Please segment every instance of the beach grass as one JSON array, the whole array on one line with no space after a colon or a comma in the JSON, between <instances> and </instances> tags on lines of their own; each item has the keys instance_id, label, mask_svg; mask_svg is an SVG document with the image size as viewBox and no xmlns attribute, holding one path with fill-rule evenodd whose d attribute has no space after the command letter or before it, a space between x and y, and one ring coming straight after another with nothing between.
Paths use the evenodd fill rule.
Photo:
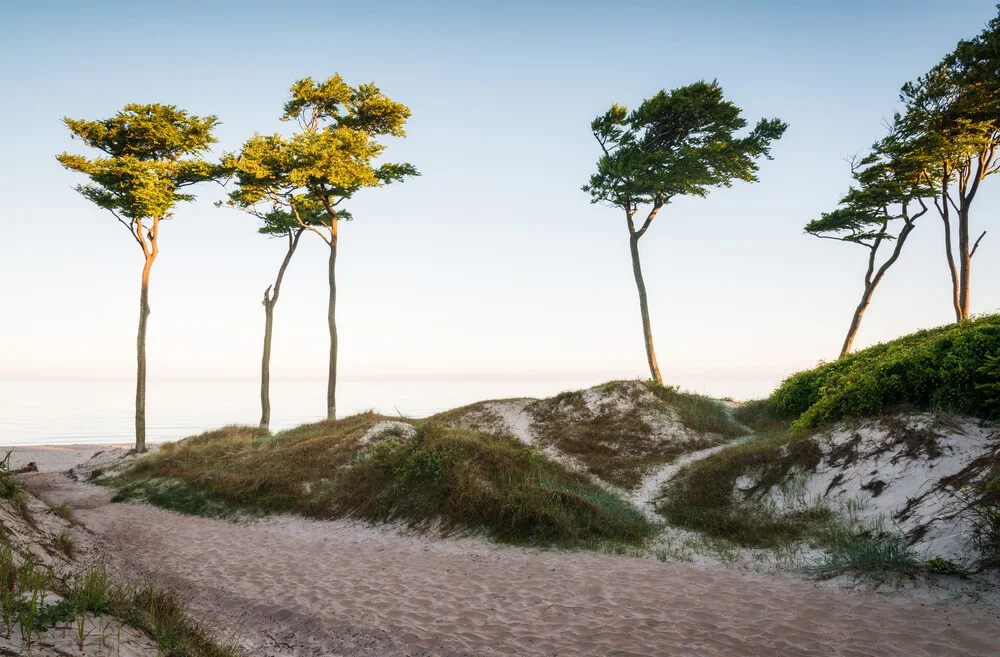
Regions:
<instances>
[{"instance_id":1,"label":"beach grass","mask_svg":"<svg viewBox=\"0 0 1000 657\"><path fill-rule=\"evenodd\" d=\"M413 433L389 430L377 440L366 442L363 437L375 424L398 420L368 412L334 421L318 422L268 436L250 427L228 427L163 446L158 452L136 461L126 472L101 481L117 489L117 500L137 499L190 514L233 518L241 514L293 513L316 519L350 518L375 522L400 521L412 527L451 533L481 533L502 542L542 546L593 547L605 544L640 544L657 529L639 510L593 483L588 477L570 470L512 438L430 423L413 423Z\"/></svg>"},{"instance_id":2,"label":"beach grass","mask_svg":"<svg viewBox=\"0 0 1000 657\"><path fill-rule=\"evenodd\" d=\"M629 381L615 380L584 390L563 392L551 398L531 401L523 408L531 420L531 431L537 445L554 450L580 465L592 476L623 490L633 490L641 484L643 477L655 468L670 464L682 455L724 443L748 432L733 419L725 406L714 399L646 381ZM430 420L456 426L488 404L503 404L502 400L471 405L435 416ZM662 435L668 426L668 436Z\"/></svg>"},{"instance_id":3,"label":"beach grass","mask_svg":"<svg viewBox=\"0 0 1000 657\"><path fill-rule=\"evenodd\" d=\"M822 456L818 443L807 437L789 437L785 431L774 430L760 433L753 441L731 446L685 466L664 486L656 508L671 524L705 533L710 537L724 539L745 547L778 547L804 538L816 529L826 525L835 514L821 505L782 512L766 501L767 494L773 487L783 485L794 472L807 472L815 468ZM737 492L738 482L748 480L747 489Z\"/></svg>"}]
</instances>

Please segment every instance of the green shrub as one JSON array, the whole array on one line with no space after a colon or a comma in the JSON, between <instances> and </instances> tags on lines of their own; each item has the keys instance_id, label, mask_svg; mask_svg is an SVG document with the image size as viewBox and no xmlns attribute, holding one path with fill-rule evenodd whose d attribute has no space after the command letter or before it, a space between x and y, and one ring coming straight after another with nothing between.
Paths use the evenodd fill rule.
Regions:
<instances>
[{"instance_id":1,"label":"green shrub","mask_svg":"<svg viewBox=\"0 0 1000 657\"><path fill-rule=\"evenodd\" d=\"M846 418L872 415L905 407L921 410L941 410L989 418L1000 416L1000 315L989 315L970 321L919 332L851 354L834 362L789 377L769 398L770 411L780 416L797 417L792 429L808 429Z\"/></svg>"}]
</instances>

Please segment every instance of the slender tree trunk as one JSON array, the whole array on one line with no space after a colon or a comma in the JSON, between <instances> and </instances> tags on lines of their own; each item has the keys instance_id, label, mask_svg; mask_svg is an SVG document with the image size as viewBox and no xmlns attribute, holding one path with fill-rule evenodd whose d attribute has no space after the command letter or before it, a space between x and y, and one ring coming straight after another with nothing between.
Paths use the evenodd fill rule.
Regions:
<instances>
[{"instance_id":1,"label":"slender tree trunk","mask_svg":"<svg viewBox=\"0 0 1000 657\"><path fill-rule=\"evenodd\" d=\"M651 377L657 383L662 385L663 381L659 371L654 349L649 316L647 296L641 269L638 248L639 237L633 233L630 237L630 249L634 275L638 291L644 340Z\"/></svg>"},{"instance_id":2,"label":"slender tree trunk","mask_svg":"<svg viewBox=\"0 0 1000 657\"><path fill-rule=\"evenodd\" d=\"M330 340L329 366L327 396L327 419L336 419L337 353L338 343L335 314L336 304L336 289L335 268L337 252L337 219L333 219L331 226L331 239L329 243L330 251L328 268L329 290L328 321Z\"/></svg>"},{"instance_id":3,"label":"slender tree trunk","mask_svg":"<svg viewBox=\"0 0 1000 657\"><path fill-rule=\"evenodd\" d=\"M294 233L288 232L289 245L285 256L279 268L273 288L270 286L265 290L263 304L265 311L265 323L264 340L261 371L261 412L260 429L268 431L270 418L269 377L269 363L270 359L274 308L278 300L283 277L297 246L304 229L297 229Z\"/></svg>"},{"instance_id":4,"label":"slender tree trunk","mask_svg":"<svg viewBox=\"0 0 1000 657\"><path fill-rule=\"evenodd\" d=\"M956 316L956 321L962 321L962 313L960 299L960 281L953 253L952 232L950 217L948 186L948 176L952 174L946 169L942 179L941 194L941 206L939 210L944 225L945 241L945 254L952 282L953 309Z\"/></svg>"},{"instance_id":5,"label":"slender tree trunk","mask_svg":"<svg viewBox=\"0 0 1000 657\"><path fill-rule=\"evenodd\" d=\"M140 310L137 337L137 376L135 406L135 430L136 438L135 449L137 453L144 453L146 449L145 414L146 380L146 358L145 347L146 341L147 321L150 311L148 300L149 275L155 256L147 254L142 272L140 302Z\"/></svg>"},{"instance_id":6,"label":"slender tree trunk","mask_svg":"<svg viewBox=\"0 0 1000 657\"><path fill-rule=\"evenodd\" d=\"M264 431L269 430L270 414L269 381L269 366L271 347L274 303L269 299L270 285L265 293L263 304L265 309L265 324L263 350L261 369L260 398L261 402L261 416L259 428Z\"/></svg>"},{"instance_id":7,"label":"slender tree trunk","mask_svg":"<svg viewBox=\"0 0 1000 657\"><path fill-rule=\"evenodd\" d=\"M958 299L959 321L969 320L970 315L970 292L971 270L971 260L969 236L969 207L963 202L959 215L958 231L959 235L959 282Z\"/></svg>"},{"instance_id":8,"label":"slender tree trunk","mask_svg":"<svg viewBox=\"0 0 1000 657\"><path fill-rule=\"evenodd\" d=\"M878 240L871 254L868 272L866 276L865 287L860 303L856 309L848 332L844 342L840 356L842 358L851 352L856 337L859 330L862 318L870 303L875 290L888 270L897 260L901 252L904 243L914 227L914 223L908 223L902 230L896 240L896 244L893 252L889 259L880 267L877 273L873 276L875 252L882 239Z\"/></svg>"}]
</instances>

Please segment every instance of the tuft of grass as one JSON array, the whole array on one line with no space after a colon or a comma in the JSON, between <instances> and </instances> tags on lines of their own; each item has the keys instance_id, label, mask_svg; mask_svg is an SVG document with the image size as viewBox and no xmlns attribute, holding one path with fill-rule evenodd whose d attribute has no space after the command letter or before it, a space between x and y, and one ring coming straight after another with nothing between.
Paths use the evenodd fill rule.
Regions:
<instances>
[{"instance_id":1,"label":"tuft of grass","mask_svg":"<svg viewBox=\"0 0 1000 657\"><path fill-rule=\"evenodd\" d=\"M70 579L63 592L75 611L100 616L106 614L117 618L126 624L144 631L156 642L160 654L166 657L238 657L242 652L234 645L223 645L212 640L206 631L186 614L182 603L174 592L151 581L136 585L121 578L116 580L108 573L106 563L102 561L91 568L76 574Z\"/></svg>"},{"instance_id":2,"label":"tuft of grass","mask_svg":"<svg viewBox=\"0 0 1000 657\"><path fill-rule=\"evenodd\" d=\"M876 529L863 531L837 525L833 525L825 532L821 539L828 551L820 562L806 568L806 572L816 577L825 578L833 577L847 572L880 577L891 575L899 576L920 571L924 564L912 550L905 546L902 537Z\"/></svg>"},{"instance_id":3,"label":"tuft of grass","mask_svg":"<svg viewBox=\"0 0 1000 657\"><path fill-rule=\"evenodd\" d=\"M67 558L71 560L75 558L76 554L76 546L74 541L66 530L62 530L54 539L54 546Z\"/></svg>"},{"instance_id":4,"label":"tuft of grass","mask_svg":"<svg viewBox=\"0 0 1000 657\"><path fill-rule=\"evenodd\" d=\"M678 387L658 385L651 382L647 386L660 401L678 414L682 423L689 429L693 431L713 434L731 439L746 435L746 430L734 421L725 405L715 399L694 393L681 391Z\"/></svg>"},{"instance_id":5,"label":"tuft of grass","mask_svg":"<svg viewBox=\"0 0 1000 657\"><path fill-rule=\"evenodd\" d=\"M686 465L664 487L656 508L671 523L746 547L775 547L803 538L815 529L829 522L833 515L826 507L810 507L781 513L763 500L773 487L785 484L797 474L815 470L822 457L819 445L811 438L798 437L789 439L783 432L776 432L747 443L730 446L710 456ZM744 488L736 489L739 482L744 482Z\"/></svg>"},{"instance_id":6,"label":"tuft of grass","mask_svg":"<svg viewBox=\"0 0 1000 657\"><path fill-rule=\"evenodd\" d=\"M767 399L747 401L735 409L734 416L736 420L757 432L777 432L787 430L797 416L784 414L777 411Z\"/></svg>"},{"instance_id":7,"label":"tuft of grass","mask_svg":"<svg viewBox=\"0 0 1000 657\"><path fill-rule=\"evenodd\" d=\"M788 377L769 399L769 405L776 414L797 418L792 429L806 429L821 426L841 419L874 415L899 408L911 408L928 411L940 410L987 418L1000 417L1000 403L998 399L1000 367L1000 315L986 315L973 320L922 331L848 355L834 362Z\"/></svg>"},{"instance_id":8,"label":"tuft of grass","mask_svg":"<svg viewBox=\"0 0 1000 657\"><path fill-rule=\"evenodd\" d=\"M136 461L130 469L104 482L116 488L118 499L138 499L187 513L228 517L239 514L292 513L320 519L348 517L371 521L400 520L414 527L460 532L481 532L508 543L591 547L600 543L641 544L656 528L633 506L593 484L586 476L571 471L509 437L488 435L465 429L422 423L410 440L395 437L365 445L360 439L374 423L386 419L370 412L342 419L306 425L258 441L250 428L227 428L161 447L160 451Z\"/></svg>"},{"instance_id":9,"label":"tuft of grass","mask_svg":"<svg viewBox=\"0 0 1000 657\"><path fill-rule=\"evenodd\" d=\"M58 516L68 521L74 521L74 514L71 508L65 503L60 503L51 506L52 511Z\"/></svg>"}]
</instances>

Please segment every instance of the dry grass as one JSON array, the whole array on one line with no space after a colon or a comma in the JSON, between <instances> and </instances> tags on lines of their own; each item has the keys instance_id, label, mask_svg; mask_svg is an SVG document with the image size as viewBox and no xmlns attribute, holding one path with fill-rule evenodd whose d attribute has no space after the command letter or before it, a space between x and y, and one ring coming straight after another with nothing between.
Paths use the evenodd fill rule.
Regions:
<instances>
[{"instance_id":1,"label":"dry grass","mask_svg":"<svg viewBox=\"0 0 1000 657\"><path fill-rule=\"evenodd\" d=\"M657 508L671 523L750 547L773 547L803 538L812 528L829 520L832 516L831 510L817 507L782 513L762 501L773 487L783 485L795 472L807 472L816 468L822 456L818 444L811 438L789 438L782 432L775 432L748 443L733 446L685 467L665 486ZM753 485L737 492L737 481L742 477L751 477Z\"/></svg>"},{"instance_id":2,"label":"dry grass","mask_svg":"<svg viewBox=\"0 0 1000 657\"><path fill-rule=\"evenodd\" d=\"M636 508L513 439L427 423L418 425L414 438L393 437L364 445L361 438L376 422L392 419L366 413L335 421L312 424L267 437L248 427L228 427L164 446L160 451L137 461L126 473L104 482L118 488L118 499L139 499L184 512L202 515L229 516L239 513L295 513L319 519L350 517L373 521L401 520L415 527L438 527L446 531L483 532L505 542L548 545L591 546L601 542L639 544L656 529Z\"/></svg>"},{"instance_id":3,"label":"dry grass","mask_svg":"<svg viewBox=\"0 0 1000 657\"><path fill-rule=\"evenodd\" d=\"M533 404L529 409L534 417L534 431L540 444L550 446L582 463L590 474L621 488L631 490L640 485L645 474L653 468L671 463L681 455L720 444L745 433L729 416L725 407L715 400L647 382L611 381L588 391L568 392ZM603 400L595 408L593 402L588 405L588 395L593 399L593 392L600 393ZM674 427L665 434L656 427Z\"/></svg>"}]
</instances>

